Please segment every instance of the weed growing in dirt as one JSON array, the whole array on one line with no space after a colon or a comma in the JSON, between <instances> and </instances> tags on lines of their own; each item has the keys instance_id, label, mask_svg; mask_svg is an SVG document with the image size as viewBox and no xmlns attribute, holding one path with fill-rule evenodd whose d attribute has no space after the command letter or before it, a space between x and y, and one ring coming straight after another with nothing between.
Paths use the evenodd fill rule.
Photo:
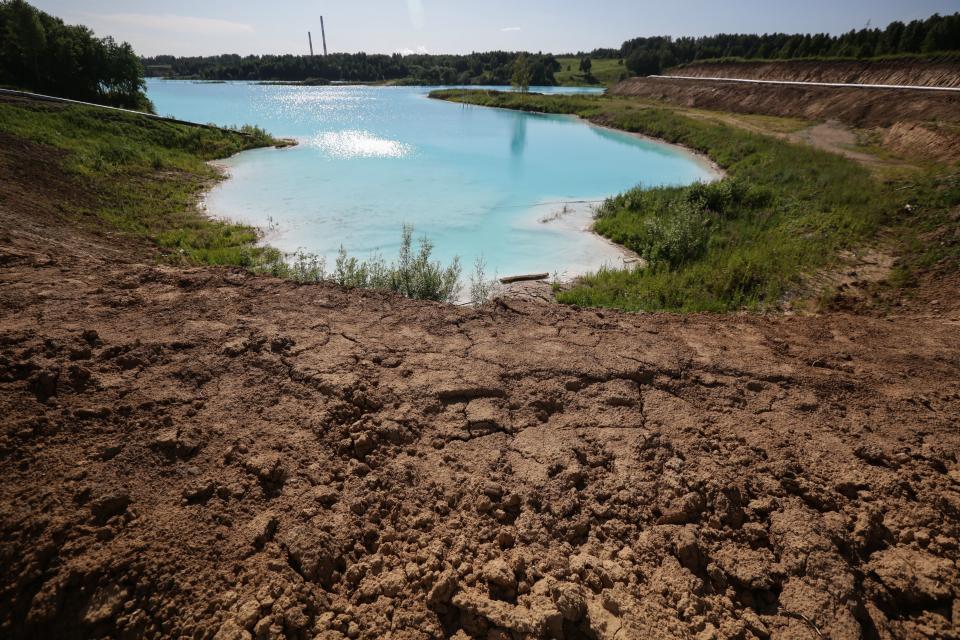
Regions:
<instances>
[{"instance_id":1,"label":"weed growing in dirt","mask_svg":"<svg viewBox=\"0 0 960 640\"><path fill-rule=\"evenodd\" d=\"M486 271L486 263L483 257L481 256L475 260L474 269L470 278L470 302L475 306L480 306L491 298L494 293L496 286L496 279L491 280L487 278Z\"/></svg>"},{"instance_id":2,"label":"weed growing in dirt","mask_svg":"<svg viewBox=\"0 0 960 640\"><path fill-rule=\"evenodd\" d=\"M786 295L803 286L801 275L833 264L839 251L869 241L909 198L909 191L898 192L878 182L867 169L841 156L716 123L690 118L662 106L622 97L584 95L550 96L531 94L521 101L514 95L493 91L444 90L432 93L432 97L473 104L542 112L576 114L594 122L663 139L707 154L725 170L728 177L714 184L648 189L638 188L608 200L598 209L595 228L599 233L641 254L650 265L623 269L605 269L581 279L578 285L558 295L559 301L587 306L607 306L631 310L728 311L741 308L762 309L778 306Z\"/></svg>"},{"instance_id":3,"label":"weed growing in dirt","mask_svg":"<svg viewBox=\"0 0 960 640\"><path fill-rule=\"evenodd\" d=\"M419 239L417 250L413 248L413 226L404 225L398 259L388 264L380 254L375 254L365 261L348 255L347 250L342 246L332 269L328 273L324 258L310 254L302 253L285 256L277 252L260 253L260 263L251 255L252 268L257 271L302 282L332 282L344 287L374 289L392 291L409 298L453 302L459 294L461 267L457 257L448 266L431 260L433 245L427 237Z\"/></svg>"}]
</instances>

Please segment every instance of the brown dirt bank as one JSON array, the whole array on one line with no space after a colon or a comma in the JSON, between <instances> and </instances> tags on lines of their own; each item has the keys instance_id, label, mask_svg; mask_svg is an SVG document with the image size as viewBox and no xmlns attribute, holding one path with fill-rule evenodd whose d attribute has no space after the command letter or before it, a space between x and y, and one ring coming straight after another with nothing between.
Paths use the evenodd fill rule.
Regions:
<instances>
[{"instance_id":1,"label":"brown dirt bank","mask_svg":"<svg viewBox=\"0 0 960 640\"><path fill-rule=\"evenodd\" d=\"M812 317L630 315L510 301L474 311L325 286L303 286L225 269L157 267L149 247L59 218L56 202L81 195L60 182L39 149L6 139L0 147L0 506L0 637L19 638L729 638L960 638L960 430L960 311L954 291L945 291L940 311L885 318L840 314Z\"/></svg>"},{"instance_id":2,"label":"brown dirt bank","mask_svg":"<svg viewBox=\"0 0 960 640\"><path fill-rule=\"evenodd\" d=\"M834 61L812 60L720 62L714 63L695 63L667 70L666 75L813 82L960 87L960 55L929 58L896 58L877 60L852 60Z\"/></svg>"},{"instance_id":3,"label":"brown dirt bank","mask_svg":"<svg viewBox=\"0 0 960 640\"><path fill-rule=\"evenodd\" d=\"M611 94L664 100L685 107L801 118L812 120L835 119L855 127L885 127L901 122L924 122L931 121L960 122L960 95L931 91L905 91L874 89L845 89L780 85L759 85L651 77L628 79L616 85L610 90Z\"/></svg>"}]
</instances>

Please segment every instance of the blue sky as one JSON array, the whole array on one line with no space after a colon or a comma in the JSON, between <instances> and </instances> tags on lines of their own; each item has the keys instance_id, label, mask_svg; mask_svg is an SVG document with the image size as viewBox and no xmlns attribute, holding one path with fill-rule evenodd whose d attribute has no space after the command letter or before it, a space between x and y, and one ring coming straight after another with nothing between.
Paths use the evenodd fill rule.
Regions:
<instances>
[{"instance_id":1,"label":"blue sky","mask_svg":"<svg viewBox=\"0 0 960 640\"><path fill-rule=\"evenodd\" d=\"M130 42L140 54L207 55L217 53L306 53L306 30L313 30L319 48L320 14L325 18L330 51L461 53L497 49L562 52L619 46L626 39L643 35L702 35L720 32L841 32L867 24L884 25L893 20L907 20L960 10L959 0L763 0L469 0L258 0L31 0L34 5L71 23L83 23L101 35L111 35Z\"/></svg>"}]
</instances>

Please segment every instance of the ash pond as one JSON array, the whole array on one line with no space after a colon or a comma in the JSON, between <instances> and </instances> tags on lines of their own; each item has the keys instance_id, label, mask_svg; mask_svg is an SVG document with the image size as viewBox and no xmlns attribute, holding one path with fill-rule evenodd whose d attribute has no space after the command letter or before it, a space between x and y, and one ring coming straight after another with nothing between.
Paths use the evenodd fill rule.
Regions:
<instances>
[{"instance_id":1,"label":"ash pond","mask_svg":"<svg viewBox=\"0 0 960 640\"><path fill-rule=\"evenodd\" d=\"M268 232L264 241L286 252L306 251L333 260L341 246L360 259L379 252L390 261L396 256L403 224L414 225L416 238L426 236L434 245L434 258L446 262L459 255L466 273L481 256L491 277L543 271L569 277L607 266L622 266L623 250L589 231L593 206L604 198L636 186L681 185L714 178L710 164L682 149L588 124L572 117L531 114L437 101L426 97L431 88L348 86L307 87L228 83L217 84L150 79L147 93L161 115L220 125L256 124L276 136L295 138L300 144L293 148L250 150L221 162L231 176L210 192L205 205L211 215L258 226ZM576 89L533 88L543 92L580 92Z\"/></svg>"}]
</instances>

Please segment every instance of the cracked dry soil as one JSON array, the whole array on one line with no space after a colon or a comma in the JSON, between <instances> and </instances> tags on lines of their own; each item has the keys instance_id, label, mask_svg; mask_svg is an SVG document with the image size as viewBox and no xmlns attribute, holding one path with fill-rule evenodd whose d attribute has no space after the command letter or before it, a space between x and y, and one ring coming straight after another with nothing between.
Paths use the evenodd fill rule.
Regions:
<instances>
[{"instance_id":1,"label":"cracked dry soil","mask_svg":"<svg viewBox=\"0 0 960 640\"><path fill-rule=\"evenodd\" d=\"M152 267L148 247L41 215L28 196L9 191L0 214L0 636L7 638L621 638L960 638L960 465L958 459L960 400L960 312L955 308L886 318L843 314L806 317L627 315L512 300L473 310L410 301L383 294L299 285L225 269Z\"/></svg>"}]
</instances>

